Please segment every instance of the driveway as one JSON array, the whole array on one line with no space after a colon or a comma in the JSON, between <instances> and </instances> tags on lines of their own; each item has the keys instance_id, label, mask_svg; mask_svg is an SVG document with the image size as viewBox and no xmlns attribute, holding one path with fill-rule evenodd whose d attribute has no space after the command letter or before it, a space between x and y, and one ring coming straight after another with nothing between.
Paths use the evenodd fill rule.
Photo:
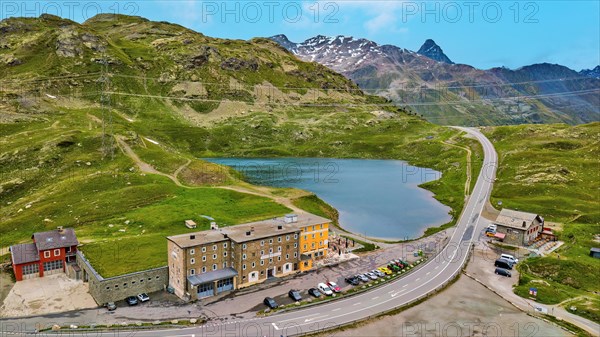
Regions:
<instances>
[{"instance_id":1,"label":"driveway","mask_svg":"<svg viewBox=\"0 0 600 337\"><path fill-rule=\"evenodd\" d=\"M16 283L8 294L0 308L0 317L16 317L34 315L41 315L51 313L84 309L97 307L97 304L89 293L88 284L81 281L70 279L64 274L57 274L46 277L24 280Z\"/></svg>"}]
</instances>

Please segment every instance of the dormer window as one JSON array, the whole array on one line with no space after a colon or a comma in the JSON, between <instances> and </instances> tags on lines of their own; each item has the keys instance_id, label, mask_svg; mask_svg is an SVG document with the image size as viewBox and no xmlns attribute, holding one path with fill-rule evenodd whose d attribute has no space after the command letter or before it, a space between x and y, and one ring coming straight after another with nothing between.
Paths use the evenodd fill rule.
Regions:
<instances>
[{"instance_id":1,"label":"dormer window","mask_svg":"<svg viewBox=\"0 0 600 337\"><path fill-rule=\"evenodd\" d=\"M44 251L44 258L50 258L51 254L50 251Z\"/></svg>"},{"instance_id":2,"label":"dormer window","mask_svg":"<svg viewBox=\"0 0 600 337\"><path fill-rule=\"evenodd\" d=\"M54 256L60 256L60 249L54 249Z\"/></svg>"}]
</instances>

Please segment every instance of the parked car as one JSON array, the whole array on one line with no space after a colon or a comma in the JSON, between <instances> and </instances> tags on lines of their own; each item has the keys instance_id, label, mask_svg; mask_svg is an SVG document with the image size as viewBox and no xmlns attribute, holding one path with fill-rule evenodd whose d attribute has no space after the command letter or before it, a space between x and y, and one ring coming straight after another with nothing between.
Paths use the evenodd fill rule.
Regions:
<instances>
[{"instance_id":1,"label":"parked car","mask_svg":"<svg viewBox=\"0 0 600 337\"><path fill-rule=\"evenodd\" d=\"M393 272L397 272L401 270L401 268L394 263L390 263L387 267L389 269L393 271Z\"/></svg>"},{"instance_id":2,"label":"parked car","mask_svg":"<svg viewBox=\"0 0 600 337\"><path fill-rule=\"evenodd\" d=\"M496 268L495 270L495 274L503 276L510 277L512 276L510 271L503 268Z\"/></svg>"},{"instance_id":3,"label":"parked car","mask_svg":"<svg viewBox=\"0 0 600 337\"><path fill-rule=\"evenodd\" d=\"M486 231L486 236L490 237L494 237L496 233L495 231Z\"/></svg>"},{"instance_id":4,"label":"parked car","mask_svg":"<svg viewBox=\"0 0 600 337\"><path fill-rule=\"evenodd\" d=\"M396 264L397 265L402 269L403 269L409 265L408 263L402 260L398 259L394 260L394 261Z\"/></svg>"},{"instance_id":5,"label":"parked car","mask_svg":"<svg viewBox=\"0 0 600 337\"><path fill-rule=\"evenodd\" d=\"M275 309L279 306L278 305L275 300L271 297L266 297L263 302L265 305L271 309Z\"/></svg>"},{"instance_id":6,"label":"parked car","mask_svg":"<svg viewBox=\"0 0 600 337\"><path fill-rule=\"evenodd\" d=\"M391 275L392 273L392 271L386 267L378 267L380 268L376 268L381 271L387 275Z\"/></svg>"},{"instance_id":7,"label":"parked car","mask_svg":"<svg viewBox=\"0 0 600 337\"><path fill-rule=\"evenodd\" d=\"M318 289L314 288L310 288L308 291L308 294L316 298L318 298L322 295L321 294Z\"/></svg>"},{"instance_id":8,"label":"parked car","mask_svg":"<svg viewBox=\"0 0 600 337\"><path fill-rule=\"evenodd\" d=\"M496 232L497 230L497 225L493 224L491 224L487 227L487 231L488 230Z\"/></svg>"},{"instance_id":9,"label":"parked car","mask_svg":"<svg viewBox=\"0 0 600 337\"><path fill-rule=\"evenodd\" d=\"M499 267L501 268L508 269L512 270L513 264L509 261L505 259L497 259L494 264L495 267Z\"/></svg>"},{"instance_id":10,"label":"parked car","mask_svg":"<svg viewBox=\"0 0 600 337\"><path fill-rule=\"evenodd\" d=\"M366 274L369 279L374 280L378 279L378 276L375 274L371 272L367 272Z\"/></svg>"},{"instance_id":11,"label":"parked car","mask_svg":"<svg viewBox=\"0 0 600 337\"><path fill-rule=\"evenodd\" d=\"M319 283L317 287L318 290L322 293L328 296L334 295L333 294L333 292L329 286L328 286L324 283Z\"/></svg>"},{"instance_id":12,"label":"parked car","mask_svg":"<svg viewBox=\"0 0 600 337\"><path fill-rule=\"evenodd\" d=\"M303 300L302 299L302 297L299 291L297 290L291 290L288 292L288 296L293 300L296 302Z\"/></svg>"},{"instance_id":13,"label":"parked car","mask_svg":"<svg viewBox=\"0 0 600 337\"><path fill-rule=\"evenodd\" d=\"M500 258L505 259L509 261L514 264L518 263L518 259L516 259L513 255L507 254L501 254Z\"/></svg>"},{"instance_id":14,"label":"parked car","mask_svg":"<svg viewBox=\"0 0 600 337\"><path fill-rule=\"evenodd\" d=\"M128 305L133 306L138 304L138 299L134 296L130 296L126 298L126 301Z\"/></svg>"},{"instance_id":15,"label":"parked car","mask_svg":"<svg viewBox=\"0 0 600 337\"><path fill-rule=\"evenodd\" d=\"M359 285L360 283L360 279L358 277L354 276L350 276L346 278L345 277L345 281L350 284L354 286Z\"/></svg>"},{"instance_id":16,"label":"parked car","mask_svg":"<svg viewBox=\"0 0 600 337\"><path fill-rule=\"evenodd\" d=\"M142 293L137 295L138 300L142 303L150 300L149 296L145 293Z\"/></svg>"},{"instance_id":17,"label":"parked car","mask_svg":"<svg viewBox=\"0 0 600 337\"><path fill-rule=\"evenodd\" d=\"M333 292L337 293L341 292L341 287L334 282L332 281L328 282L327 283L327 284Z\"/></svg>"},{"instance_id":18,"label":"parked car","mask_svg":"<svg viewBox=\"0 0 600 337\"><path fill-rule=\"evenodd\" d=\"M112 311L116 310L117 307L115 303L113 302L108 302L110 303L106 303L105 306L106 307L108 311Z\"/></svg>"},{"instance_id":19,"label":"parked car","mask_svg":"<svg viewBox=\"0 0 600 337\"><path fill-rule=\"evenodd\" d=\"M381 271L376 269L375 270L371 271L379 277L384 277L385 275L386 274Z\"/></svg>"},{"instance_id":20,"label":"parked car","mask_svg":"<svg viewBox=\"0 0 600 337\"><path fill-rule=\"evenodd\" d=\"M356 276L363 282L369 282L369 278L365 275L364 274L360 274Z\"/></svg>"}]
</instances>

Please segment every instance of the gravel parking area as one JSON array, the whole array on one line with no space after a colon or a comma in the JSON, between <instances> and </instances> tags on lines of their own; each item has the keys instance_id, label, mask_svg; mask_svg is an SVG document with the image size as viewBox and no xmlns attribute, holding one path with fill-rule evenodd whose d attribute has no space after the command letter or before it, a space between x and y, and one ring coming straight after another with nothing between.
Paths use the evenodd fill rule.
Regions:
<instances>
[{"instance_id":1,"label":"gravel parking area","mask_svg":"<svg viewBox=\"0 0 600 337\"><path fill-rule=\"evenodd\" d=\"M77 281L69 278L64 274L57 274L41 278L30 279L16 282L8 294L0 308L0 317L18 317L34 315L38 315L97 307L97 304L89 293L87 284L81 281Z\"/></svg>"}]
</instances>

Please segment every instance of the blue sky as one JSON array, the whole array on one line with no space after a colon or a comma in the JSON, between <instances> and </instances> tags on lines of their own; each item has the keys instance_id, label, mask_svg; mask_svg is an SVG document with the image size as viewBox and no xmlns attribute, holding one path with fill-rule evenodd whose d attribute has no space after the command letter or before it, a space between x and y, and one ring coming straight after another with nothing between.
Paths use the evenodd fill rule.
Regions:
<instances>
[{"instance_id":1,"label":"blue sky","mask_svg":"<svg viewBox=\"0 0 600 337\"><path fill-rule=\"evenodd\" d=\"M416 51L427 37L434 39L454 62L470 64L483 69L498 66L514 68L533 63L547 62L563 64L577 70L594 67L600 63L600 1L441 1L383 1L379 0L365 1L358 0L328 1L313 0L299 1L252 0L176 1L54 1L23 1L0 0L0 17L15 16L33 16L42 12L57 14L80 22L98 12L115 12L139 15L155 20L177 23L213 37L248 39L257 36L268 36L284 33L293 41L299 42L315 35L348 35L367 38L382 44L391 44Z\"/></svg>"}]
</instances>

